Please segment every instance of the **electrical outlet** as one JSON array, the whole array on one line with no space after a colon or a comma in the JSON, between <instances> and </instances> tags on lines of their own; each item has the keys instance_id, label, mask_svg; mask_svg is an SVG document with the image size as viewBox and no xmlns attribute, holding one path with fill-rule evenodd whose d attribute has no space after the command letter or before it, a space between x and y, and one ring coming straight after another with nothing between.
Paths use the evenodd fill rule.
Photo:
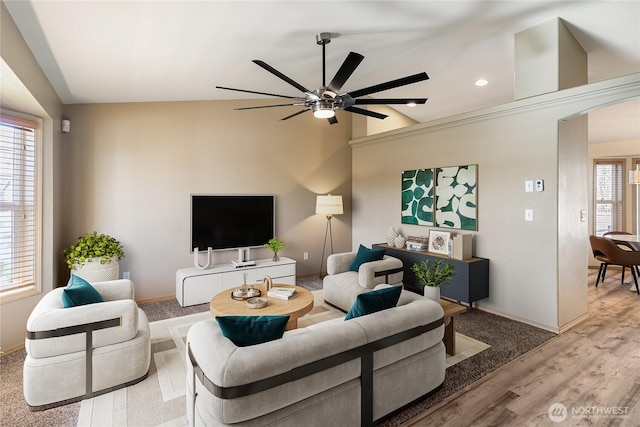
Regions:
<instances>
[{"instance_id":1,"label":"electrical outlet","mask_svg":"<svg viewBox=\"0 0 640 427\"><path fill-rule=\"evenodd\" d=\"M130 272L126 271L124 273L123 271L122 277L123 275L123 279L128 279L126 280L130 279Z\"/></svg>"},{"instance_id":2,"label":"electrical outlet","mask_svg":"<svg viewBox=\"0 0 640 427\"><path fill-rule=\"evenodd\" d=\"M308 260L309 256L308 252L304 252L303 254L303 258L304 260Z\"/></svg>"}]
</instances>

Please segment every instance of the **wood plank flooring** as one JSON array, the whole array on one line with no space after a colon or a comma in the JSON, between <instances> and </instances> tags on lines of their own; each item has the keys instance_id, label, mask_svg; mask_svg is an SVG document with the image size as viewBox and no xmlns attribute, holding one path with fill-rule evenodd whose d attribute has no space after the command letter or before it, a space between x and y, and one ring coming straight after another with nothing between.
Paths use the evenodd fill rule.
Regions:
<instances>
[{"instance_id":1,"label":"wood plank flooring","mask_svg":"<svg viewBox=\"0 0 640 427\"><path fill-rule=\"evenodd\" d=\"M588 270L589 318L583 322L518 359L508 364L457 394L452 396L403 426L640 426L640 296L629 290L630 284L620 285L620 273L611 269L604 284L594 287L597 270Z\"/></svg>"}]
</instances>

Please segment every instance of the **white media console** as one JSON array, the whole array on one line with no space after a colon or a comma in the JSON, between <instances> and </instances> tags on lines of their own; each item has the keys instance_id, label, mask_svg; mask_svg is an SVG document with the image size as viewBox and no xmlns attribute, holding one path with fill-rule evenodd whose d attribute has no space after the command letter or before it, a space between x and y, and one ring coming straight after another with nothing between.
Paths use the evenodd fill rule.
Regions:
<instances>
[{"instance_id":1,"label":"white media console","mask_svg":"<svg viewBox=\"0 0 640 427\"><path fill-rule=\"evenodd\" d=\"M181 269L176 272L176 298L182 307L210 302L212 297L223 290L235 288L243 284L243 274L247 272L247 284L260 284L265 276L270 276L275 283L296 285L296 260L280 256L280 261L273 261L269 259L256 260L254 265L237 268L229 263L214 265L206 269L199 269L194 267Z\"/></svg>"}]
</instances>

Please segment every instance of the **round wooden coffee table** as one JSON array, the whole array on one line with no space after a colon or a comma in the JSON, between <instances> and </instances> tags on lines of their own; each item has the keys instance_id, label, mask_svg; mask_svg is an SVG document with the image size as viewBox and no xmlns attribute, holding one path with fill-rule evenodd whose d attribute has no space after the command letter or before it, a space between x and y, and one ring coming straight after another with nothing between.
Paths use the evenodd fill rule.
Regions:
<instances>
[{"instance_id":1,"label":"round wooden coffee table","mask_svg":"<svg viewBox=\"0 0 640 427\"><path fill-rule=\"evenodd\" d=\"M240 301L232 299L231 294L235 288L227 289L215 295L210 302L210 311L214 316L237 315L245 316L250 315L260 316L265 315L288 315L290 317L285 330L297 329L297 319L310 312L313 307L314 298L312 293L304 288L291 285L277 284L273 284L274 287L286 287L295 288L296 292L294 296L288 300L283 300L267 296L267 293L262 285L254 285L253 287L261 290L262 294L261 297L265 298L269 301L265 307L258 309L252 309L246 306L246 301Z\"/></svg>"}]
</instances>

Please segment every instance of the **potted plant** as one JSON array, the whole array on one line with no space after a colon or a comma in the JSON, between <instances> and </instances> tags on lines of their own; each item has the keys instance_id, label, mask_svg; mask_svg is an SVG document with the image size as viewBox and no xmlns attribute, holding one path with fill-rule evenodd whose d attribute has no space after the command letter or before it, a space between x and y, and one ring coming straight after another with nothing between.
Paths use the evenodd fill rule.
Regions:
<instances>
[{"instance_id":1,"label":"potted plant","mask_svg":"<svg viewBox=\"0 0 640 427\"><path fill-rule=\"evenodd\" d=\"M424 296L439 302L440 298L440 291L439 286L447 283L455 275L455 266L451 263L445 263L441 260L436 261L431 265L431 259L427 259L419 263L414 263L412 270L416 276L424 286Z\"/></svg>"},{"instance_id":2,"label":"potted plant","mask_svg":"<svg viewBox=\"0 0 640 427\"><path fill-rule=\"evenodd\" d=\"M276 237L272 237L264 246L274 252L274 254L272 260L275 261L279 261L278 251L279 251L286 248L286 244L281 240Z\"/></svg>"},{"instance_id":3,"label":"potted plant","mask_svg":"<svg viewBox=\"0 0 640 427\"><path fill-rule=\"evenodd\" d=\"M103 234L94 233L86 234L78 238L76 242L64 250L65 261L72 274L79 276L89 281L99 281L114 280L118 278L119 274L119 261L125 256L121 243L113 237Z\"/></svg>"}]
</instances>

